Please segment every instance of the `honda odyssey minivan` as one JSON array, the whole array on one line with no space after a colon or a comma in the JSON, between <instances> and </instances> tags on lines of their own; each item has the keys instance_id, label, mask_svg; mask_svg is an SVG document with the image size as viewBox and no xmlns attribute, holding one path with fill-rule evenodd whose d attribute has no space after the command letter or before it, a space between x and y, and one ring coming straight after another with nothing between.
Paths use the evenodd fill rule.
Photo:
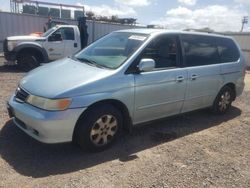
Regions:
<instances>
[{"instance_id":1,"label":"honda odyssey minivan","mask_svg":"<svg viewBox=\"0 0 250 188\"><path fill-rule=\"evenodd\" d=\"M227 112L235 98L241 94L244 88L245 60L239 47L232 38L220 35L179 31L138 29L132 29L113 32L96 41L78 53L67 58L56 61L40 67L30 72L21 80L15 93L8 102L8 110L16 125L30 136L44 143L54 143L74 141L82 147L94 151L100 151L111 145L118 138L121 129L130 129L134 125L170 116L203 108L210 108L214 113L221 114Z\"/></svg>"}]
</instances>

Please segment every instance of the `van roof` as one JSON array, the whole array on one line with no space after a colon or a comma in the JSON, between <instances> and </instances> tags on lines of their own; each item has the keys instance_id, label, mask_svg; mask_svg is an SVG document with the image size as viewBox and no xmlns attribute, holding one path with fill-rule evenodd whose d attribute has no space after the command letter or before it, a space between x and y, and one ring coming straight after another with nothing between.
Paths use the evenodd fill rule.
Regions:
<instances>
[{"instance_id":1,"label":"van roof","mask_svg":"<svg viewBox=\"0 0 250 188\"><path fill-rule=\"evenodd\" d=\"M154 29L140 28L142 29L138 28L140 29L130 29L115 31L118 32L128 32L142 34L146 34L150 35L157 34L166 34L170 33L175 34L192 34L197 35L212 36L216 37L231 38L231 37L219 34L211 33L200 32L188 31L175 30L159 29Z\"/></svg>"}]
</instances>

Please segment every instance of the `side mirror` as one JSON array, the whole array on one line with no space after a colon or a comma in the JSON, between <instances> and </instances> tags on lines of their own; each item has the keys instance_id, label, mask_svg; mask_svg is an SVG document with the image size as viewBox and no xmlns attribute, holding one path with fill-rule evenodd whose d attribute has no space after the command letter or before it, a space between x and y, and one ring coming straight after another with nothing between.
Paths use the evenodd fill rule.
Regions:
<instances>
[{"instance_id":1,"label":"side mirror","mask_svg":"<svg viewBox=\"0 0 250 188\"><path fill-rule=\"evenodd\" d=\"M57 34L51 34L53 35L49 36L48 41L62 41L62 35L59 33L55 33Z\"/></svg>"},{"instance_id":2,"label":"side mirror","mask_svg":"<svg viewBox=\"0 0 250 188\"><path fill-rule=\"evenodd\" d=\"M138 68L140 72L145 72L152 71L155 67L155 61L152 59L141 59L140 64L139 62Z\"/></svg>"}]
</instances>

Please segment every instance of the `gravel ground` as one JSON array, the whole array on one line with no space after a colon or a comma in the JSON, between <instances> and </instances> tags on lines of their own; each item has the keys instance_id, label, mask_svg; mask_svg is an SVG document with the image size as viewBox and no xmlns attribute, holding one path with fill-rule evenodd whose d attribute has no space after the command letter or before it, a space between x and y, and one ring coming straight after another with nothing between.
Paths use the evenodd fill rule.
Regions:
<instances>
[{"instance_id":1,"label":"gravel ground","mask_svg":"<svg viewBox=\"0 0 250 188\"><path fill-rule=\"evenodd\" d=\"M242 96L235 101L231 110L225 116L216 116L211 114L206 110L198 111L135 128L132 133L123 137L110 149L100 153L87 153L70 144L45 145L34 140L15 127L7 115L5 108L5 102L16 87L18 82L25 74L15 68L5 68L0 61L0 187L118 187L245 187L250 188L250 74L247 74L246 79L247 86Z\"/></svg>"}]
</instances>

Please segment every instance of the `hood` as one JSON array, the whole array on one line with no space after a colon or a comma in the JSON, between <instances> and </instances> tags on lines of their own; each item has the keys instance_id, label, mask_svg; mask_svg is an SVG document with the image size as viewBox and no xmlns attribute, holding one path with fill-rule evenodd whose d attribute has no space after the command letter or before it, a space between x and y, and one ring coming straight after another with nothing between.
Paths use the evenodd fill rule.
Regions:
<instances>
[{"instance_id":1,"label":"hood","mask_svg":"<svg viewBox=\"0 0 250 188\"><path fill-rule=\"evenodd\" d=\"M20 85L25 90L34 95L49 98L61 98L65 92L68 95L63 97L74 97L70 95L70 91L81 87L97 81L106 77L112 74L113 72L112 70L104 69L100 68L81 62L76 61L69 58L65 58L46 65L40 67L30 72L21 80Z\"/></svg>"},{"instance_id":2,"label":"hood","mask_svg":"<svg viewBox=\"0 0 250 188\"><path fill-rule=\"evenodd\" d=\"M23 36L15 36L7 37L7 40L20 41L20 40L25 41L34 41L40 39L44 39L46 38L37 36L29 35L25 35Z\"/></svg>"}]
</instances>

